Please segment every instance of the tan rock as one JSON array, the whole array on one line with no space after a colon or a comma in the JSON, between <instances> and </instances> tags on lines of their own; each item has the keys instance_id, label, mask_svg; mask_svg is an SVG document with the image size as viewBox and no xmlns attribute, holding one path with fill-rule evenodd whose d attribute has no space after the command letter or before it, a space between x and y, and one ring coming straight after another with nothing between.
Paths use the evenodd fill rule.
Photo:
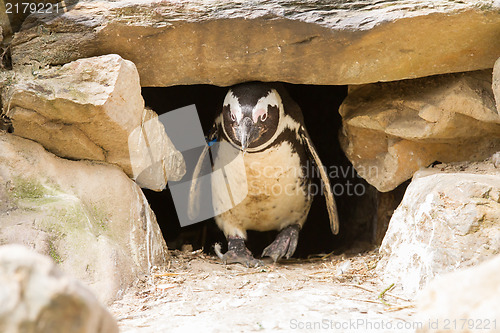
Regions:
<instances>
[{"instance_id":1,"label":"tan rock","mask_svg":"<svg viewBox=\"0 0 500 333\"><path fill-rule=\"evenodd\" d=\"M39 142L50 151L59 156L71 159L83 159L103 161L120 166L131 178L136 179L144 169L150 168L151 162L142 157L151 154L156 157L157 167L150 171L149 177L142 176L138 181L140 186L156 190L163 190L168 179L177 180L181 178L185 171L182 155L175 149L154 112L144 108L137 71L133 63L123 59L116 54L78 60L60 67L41 70L32 75L17 75L14 83L7 87L3 100L4 108L13 120L15 134ZM132 132L146 132L148 139L147 144L131 141Z\"/></svg>"},{"instance_id":2,"label":"tan rock","mask_svg":"<svg viewBox=\"0 0 500 333\"><path fill-rule=\"evenodd\" d=\"M63 14L29 16L13 43L12 54L14 67L63 64L80 58L103 54L115 53L137 64L142 86L163 86L193 84L212 84L226 86L245 81L280 81L304 84L357 84L420 77L436 74L491 68L500 51L500 16L498 3L486 0L445 1L422 2L418 0L348 1L324 2L319 0L302 2L263 1L239 2L191 0L180 3L157 0L145 1L101 1L82 1Z\"/></svg>"},{"instance_id":3,"label":"tan rock","mask_svg":"<svg viewBox=\"0 0 500 333\"><path fill-rule=\"evenodd\" d=\"M31 251L25 247L18 245L0 246L0 298L2 302L0 309L0 331L6 333L24 332L28 333L43 332L65 333L69 332L82 333L109 333L118 332L118 327L115 319L86 287L77 281L71 279L62 274L51 259Z\"/></svg>"},{"instance_id":4,"label":"tan rock","mask_svg":"<svg viewBox=\"0 0 500 333\"><path fill-rule=\"evenodd\" d=\"M500 255L477 266L441 276L432 281L418 297L417 306L417 317L415 321L425 324L416 332L444 332L448 331L459 332L499 332L500 312L500 278Z\"/></svg>"},{"instance_id":5,"label":"tan rock","mask_svg":"<svg viewBox=\"0 0 500 333\"><path fill-rule=\"evenodd\" d=\"M7 38L7 36L12 35L12 30L10 21L11 21L7 13L7 11L6 4L4 0L0 0L0 29L3 33L0 33L0 41L2 38Z\"/></svg>"},{"instance_id":6,"label":"tan rock","mask_svg":"<svg viewBox=\"0 0 500 333\"><path fill-rule=\"evenodd\" d=\"M409 178L420 168L427 166L435 161L446 162L469 160L484 160L500 148L500 117L496 111L491 86L491 71L480 71L469 73L445 75L413 80L365 85L352 90L338 111L342 114L343 127L340 137L342 148L360 175L381 192L390 191Z\"/></svg>"},{"instance_id":7,"label":"tan rock","mask_svg":"<svg viewBox=\"0 0 500 333\"><path fill-rule=\"evenodd\" d=\"M465 163L448 166L444 164L417 172L407 190L401 203L392 216L387 232L379 251L383 256L377 268L380 275L387 283L396 283L402 287L404 293L412 295L427 284L434 276L461 268L475 265L492 256L500 253L500 171L494 167L492 161L483 162Z\"/></svg>"},{"instance_id":8,"label":"tan rock","mask_svg":"<svg viewBox=\"0 0 500 333\"><path fill-rule=\"evenodd\" d=\"M0 244L11 243L23 244L53 258L64 272L87 283L101 301L108 303L119 297L137 277L148 272L153 265L163 265L167 258L166 246L154 214L140 188L124 174L120 168L102 162L72 161L59 158L46 151L37 143L0 131L0 240Z\"/></svg>"},{"instance_id":9,"label":"tan rock","mask_svg":"<svg viewBox=\"0 0 500 333\"><path fill-rule=\"evenodd\" d=\"M492 155L492 161L494 165L496 168L500 168L500 151Z\"/></svg>"}]
</instances>

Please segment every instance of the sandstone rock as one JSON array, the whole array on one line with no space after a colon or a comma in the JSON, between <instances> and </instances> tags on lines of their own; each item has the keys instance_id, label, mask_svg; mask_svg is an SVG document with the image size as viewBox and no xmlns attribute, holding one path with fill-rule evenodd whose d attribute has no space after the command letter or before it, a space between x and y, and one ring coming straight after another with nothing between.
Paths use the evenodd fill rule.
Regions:
<instances>
[{"instance_id":1,"label":"sandstone rock","mask_svg":"<svg viewBox=\"0 0 500 333\"><path fill-rule=\"evenodd\" d=\"M12 34L12 32L10 20L5 7L5 2L4 0L0 0L0 42L2 38L6 38L7 36Z\"/></svg>"},{"instance_id":2,"label":"sandstone rock","mask_svg":"<svg viewBox=\"0 0 500 333\"><path fill-rule=\"evenodd\" d=\"M20 245L0 246L0 310L0 331L6 333L27 332L25 333L46 332L104 333L113 332L118 332L118 326L111 314L100 304L92 293L83 285L77 281L71 280L62 274L51 259L35 253Z\"/></svg>"},{"instance_id":3,"label":"sandstone rock","mask_svg":"<svg viewBox=\"0 0 500 333\"><path fill-rule=\"evenodd\" d=\"M141 189L117 167L102 162L72 161L61 159L46 151L37 143L1 131L0 143L0 244L15 243L23 244L52 257L66 273L87 283L101 301L108 303L117 298L139 276L148 272L151 266L164 264L167 257L166 245L153 213Z\"/></svg>"},{"instance_id":4,"label":"sandstone rock","mask_svg":"<svg viewBox=\"0 0 500 333\"><path fill-rule=\"evenodd\" d=\"M497 256L477 266L441 276L432 281L419 296L416 321L425 324L416 332L441 332L445 331L462 332L500 332L500 311L500 279L500 256ZM447 322L449 329L444 329Z\"/></svg>"},{"instance_id":5,"label":"sandstone rock","mask_svg":"<svg viewBox=\"0 0 500 333\"><path fill-rule=\"evenodd\" d=\"M83 159L105 161L120 166L131 178L136 179L143 170L150 169L152 164L146 157L151 155L156 157L154 170L149 170L150 177L142 177L138 180L139 186L157 190L164 190L168 178L178 180L184 175L185 168L182 156L175 148L166 134L154 111L144 108L137 71L134 64L116 55L108 55L99 57L78 60L58 68L41 70L34 75L18 76L16 82L7 87L3 100L4 107L12 118L16 135L31 139L40 143L48 150L59 156L72 159ZM142 137L136 134L132 140L132 133L142 133Z\"/></svg>"},{"instance_id":6,"label":"sandstone rock","mask_svg":"<svg viewBox=\"0 0 500 333\"><path fill-rule=\"evenodd\" d=\"M360 175L381 192L390 191L409 178L420 168L427 166L435 161L450 162L469 160L484 160L500 148L500 117L496 110L491 89L491 71L479 71L470 73L452 74L405 81L364 85L351 91L339 110L343 119L343 127L340 137L342 148Z\"/></svg>"},{"instance_id":7,"label":"sandstone rock","mask_svg":"<svg viewBox=\"0 0 500 333\"><path fill-rule=\"evenodd\" d=\"M178 2L162 1L101 1L81 1L69 10L53 15L30 15L13 41L12 56L15 68L62 64L84 57L114 53L134 62L138 68L143 86L164 86L190 84L212 84L226 86L245 81L280 81L304 84L357 84L420 77L436 74L491 68L500 51L500 15L498 2L489 0L437 1L404 0L362 1L351 0L330 2L318 1L239 1L235 2L194 0Z\"/></svg>"},{"instance_id":8,"label":"sandstone rock","mask_svg":"<svg viewBox=\"0 0 500 333\"><path fill-rule=\"evenodd\" d=\"M500 58L495 62L493 70L493 75L492 86L495 99L496 102L497 112L500 113Z\"/></svg>"},{"instance_id":9,"label":"sandstone rock","mask_svg":"<svg viewBox=\"0 0 500 333\"><path fill-rule=\"evenodd\" d=\"M389 227L380 249L383 257L377 269L387 283L397 282L409 296L414 293L436 275L463 267L475 265L493 255L500 253L500 171L489 161L481 163L477 162L447 166L442 164L430 169L425 169L417 172L407 190L401 203L392 216Z\"/></svg>"}]
</instances>

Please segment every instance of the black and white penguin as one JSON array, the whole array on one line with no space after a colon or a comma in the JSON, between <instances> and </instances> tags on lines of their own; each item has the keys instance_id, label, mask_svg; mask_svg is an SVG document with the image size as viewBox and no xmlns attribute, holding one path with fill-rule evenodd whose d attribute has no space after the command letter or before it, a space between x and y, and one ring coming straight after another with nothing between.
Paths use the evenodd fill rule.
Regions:
<instances>
[{"instance_id":1,"label":"black and white penguin","mask_svg":"<svg viewBox=\"0 0 500 333\"><path fill-rule=\"evenodd\" d=\"M9 133L13 133L14 131L14 130L11 119L5 115L0 115L0 130L6 131Z\"/></svg>"},{"instance_id":2,"label":"black and white penguin","mask_svg":"<svg viewBox=\"0 0 500 333\"><path fill-rule=\"evenodd\" d=\"M212 180L212 196L214 211L223 211L214 219L228 240L228 251L220 258L226 263L241 263L248 266L261 266L262 261L255 259L246 247L247 230L265 231L280 230L274 242L264 249L262 256L271 257L275 262L282 258L290 258L296 250L299 232L306 220L313 198L309 190L312 175L307 173L308 164L311 158L319 169L333 234L337 234L339 227L336 206L328 177L306 129L300 108L291 98L281 84L255 83L245 83L230 88L224 100L222 108L215 120L214 125L208 138L210 142L224 143L240 152L243 160L242 164L229 164L220 151L213 158L213 170L224 169L226 180ZM189 208L191 216L196 214L197 186L196 178L209 149L207 145L204 150L195 169L191 190ZM220 209L229 184L232 197L241 197L241 202L229 209Z\"/></svg>"}]
</instances>

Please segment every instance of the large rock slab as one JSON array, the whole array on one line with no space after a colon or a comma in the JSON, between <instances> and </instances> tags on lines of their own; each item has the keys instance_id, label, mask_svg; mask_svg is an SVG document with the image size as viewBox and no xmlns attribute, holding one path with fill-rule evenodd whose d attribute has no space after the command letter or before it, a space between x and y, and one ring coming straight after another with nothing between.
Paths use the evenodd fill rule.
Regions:
<instances>
[{"instance_id":1,"label":"large rock slab","mask_svg":"<svg viewBox=\"0 0 500 333\"><path fill-rule=\"evenodd\" d=\"M446 331L461 332L500 332L500 311L500 263L500 256L497 255L492 259L473 267L438 277L427 286L418 297L417 305L417 321L425 324L416 332L442 332Z\"/></svg>"},{"instance_id":2,"label":"large rock slab","mask_svg":"<svg viewBox=\"0 0 500 333\"><path fill-rule=\"evenodd\" d=\"M308 1L211 1L197 0L183 1L81 1L69 9L57 14L31 15L25 22L20 33L16 34L11 48L14 68L62 64L84 57L114 53L134 62L138 68L143 86L163 86L193 84L211 84L225 86L245 81L280 81L304 84L355 84L406 79L437 74L491 68L500 53L500 5L494 0L436 1L407 0L361 1L354 0L325 2L320 0Z\"/></svg>"},{"instance_id":3,"label":"large rock slab","mask_svg":"<svg viewBox=\"0 0 500 333\"><path fill-rule=\"evenodd\" d=\"M442 164L430 169L425 169L417 172L407 190L401 203L392 216L387 233L379 250L383 257L377 269L387 283L397 283L407 295L412 295L438 274L453 271L459 268L476 265L490 256L500 253L500 170L495 168L490 159L483 163L458 164L449 166Z\"/></svg>"},{"instance_id":4,"label":"large rock slab","mask_svg":"<svg viewBox=\"0 0 500 333\"><path fill-rule=\"evenodd\" d=\"M380 191L384 192L392 190L411 177L420 167L425 167L434 162L478 161L486 158L500 149L500 117L496 109L491 86L491 70L467 73L451 74L418 79L365 85L351 88L348 96L339 109L342 116L343 126L340 136L341 146L359 174Z\"/></svg>"},{"instance_id":5,"label":"large rock slab","mask_svg":"<svg viewBox=\"0 0 500 333\"><path fill-rule=\"evenodd\" d=\"M65 276L51 259L31 251L25 247L18 245L0 246L0 310L0 332L11 333L23 332L28 333L43 332L66 333L70 332L79 333L109 333L118 332L117 323L110 313L101 305L93 294L82 284Z\"/></svg>"},{"instance_id":6,"label":"large rock slab","mask_svg":"<svg viewBox=\"0 0 500 333\"><path fill-rule=\"evenodd\" d=\"M87 283L101 301L108 303L120 296L138 276L149 272L150 266L166 264L167 256L166 245L153 212L140 188L117 167L102 162L72 161L59 158L46 151L37 143L0 131L0 244L20 243L30 247L43 254L51 256L66 273Z\"/></svg>"},{"instance_id":7,"label":"large rock slab","mask_svg":"<svg viewBox=\"0 0 500 333\"><path fill-rule=\"evenodd\" d=\"M164 128L155 112L144 107L138 75L135 65L117 55L107 55L74 61L61 67L45 69L24 75L17 74L4 89L3 100L4 110L13 120L16 135L39 142L48 150L59 156L71 159L83 159L103 161L117 165L122 168L129 177L136 179L141 187L157 190L165 189L167 179L178 180L184 175L185 167L181 153L177 151L165 132ZM149 171L149 177L138 177L144 169ZM155 157L156 161L151 161L151 156Z\"/></svg>"}]
</instances>

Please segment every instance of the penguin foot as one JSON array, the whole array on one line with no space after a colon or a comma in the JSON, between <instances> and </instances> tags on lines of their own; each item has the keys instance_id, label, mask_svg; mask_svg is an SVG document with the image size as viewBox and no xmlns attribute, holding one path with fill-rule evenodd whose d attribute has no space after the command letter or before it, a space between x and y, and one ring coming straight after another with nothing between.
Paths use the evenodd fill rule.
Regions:
<instances>
[{"instance_id":1,"label":"penguin foot","mask_svg":"<svg viewBox=\"0 0 500 333\"><path fill-rule=\"evenodd\" d=\"M276 238L269 246L265 248L262 254L262 257L267 256L272 258L274 262L275 262L284 257L288 259L292 256L296 249L298 242L298 238L300 229L300 225L296 224L287 227L280 231L280 232Z\"/></svg>"},{"instance_id":2,"label":"penguin foot","mask_svg":"<svg viewBox=\"0 0 500 333\"><path fill-rule=\"evenodd\" d=\"M216 244L215 251L224 264L239 263L248 267L256 267L264 265L263 261L254 258L251 252L245 247L244 239L237 237L228 237L228 250L223 256L220 250L220 245Z\"/></svg>"}]
</instances>

